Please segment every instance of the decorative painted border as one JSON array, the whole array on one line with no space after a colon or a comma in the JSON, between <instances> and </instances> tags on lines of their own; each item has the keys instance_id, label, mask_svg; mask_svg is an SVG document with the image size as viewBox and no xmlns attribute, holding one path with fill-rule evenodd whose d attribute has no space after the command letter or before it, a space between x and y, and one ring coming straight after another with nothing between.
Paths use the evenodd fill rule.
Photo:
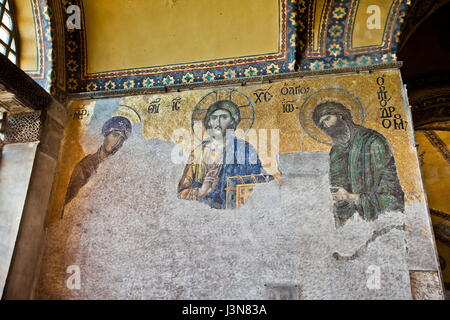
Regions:
<instances>
[{"instance_id":1,"label":"decorative painted border","mask_svg":"<svg viewBox=\"0 0 450 320\"><path fill-rule=\"evenodd\" d=\"M258 76L290 72L295 70L297 39L297 0L279 0L280 6L280 53L265 55L258 57L245 57L208 62L190 63L181 65L153 67L138 69L112 71L95 74L87 74L87 62L85 51L85 38L84 31L66 29L66 49L67 89L68 93L119 90L141 88L162 87L171 85L195 83L237 78ZM64 0L63 5L64 10L71 5L77 5L82 8L82 0ZM84 26L84 17L82 22Z\"/></svg>"},{"instance_id":2,"label":"decorative painted border","mask_svg":"<svg viewBox=\"0 0 450 320\"><path fill-rule=\"evenodd\" d=\"M319 57L309 55L308 47L305 51L306 53L299 61L299 68L301 71L333 69L382 64L396 61L396 54L402 19L406 13L410 5L410 1L406 0L396 0L393 5L395 9L389 16L386 28L388 28L383 37L386 43L382 46L373 46L360 49L356 48L351 49L352 34L350 27L356 7L359 2L352 0L343 0L339 1L333 1L329 9L326 28L326 33L322 35L324 39L323 43L325 47L320 49L326 53ZM308 21L308 16L312 7L307 5L308 0L298 0L298 4L300 9L300 15L299 19L302 21ZM309 10L302 10L306 6ZM310 24L309 28L314 27Z\"/></svg>"},{"instance_id":3,"label":"decorative painted border","mask_svg":"<svg viewBox=\"0 0 450 320\"><path fill-rule=\"evenodd\" d=\"M243 86L254 84L269 83L273 81L329 75L334 75L351 73L372 72L378 70L399 70L402 65L401 61L374 65L350 67L352 68L328 69L316 71L306 71L283 73L252 77L228 79L208 82L200 82L185 84L180 84L162 87L136 88L130 89L88 92L77 92L71 93L66 96L68 100L91 99L95 99L124 97L134 95L151 95L177 91L188 90L203 88L227 87L236 85Z\"/></svg>"},{"instance_id":4,"label":"decorative painted border","mask_svg":"<svg viewBox=\"0 0 450 320\"><path fill-rule=\"evenodd\" d=\"M378 50L384 50L390 47L394 37L393 34L393 28L394 28L401 2L401 0L397 0L392 3L388 13L387 19L383 33L382 39L382 43L380 45L376 45L363 47L353 47L353 37L354 25L356 20L356 16L359 6L359 1L350 9L349 18L346 23L346 29L348 30L346 33L346 38L344 51L345 55L349 55L359 53L369 53L375 49Z\"/></svg>"},{"instance_id":5,"label":"decorative painted border","mask_svg":"<svg viewBox=\"0 0 450 320\"><path fill-rule=\"evenodd\" d=\"M54 94L55 74L53 66L55 58L54 49L54 36L51 19L52 19L52 13L47 0L30 0L32 5L33 13L35 21L37 51L38 57L38 70L24 71L49 93Z\"/></svg>"},{"instance_id":6,"label":"decorative painted border","mask_svg":"<svg viewBox=\"0 0 450 320\"><path fill-rule=\"evenodd\" d=\"M34 24L35 30L35 36L37 48L36 52L37 54L37 68L34 70L24 70L27 74L35 80L40 80L44 79L44 43L42 25L42 16L40 12L39 4L39 0L30 0L33 13ZM18 27L20 33L20 24Z\"/></svg>"},{"instance_id":7,"label":"decorative painted border","mask_svg":"<svg viewBox=\"0 0 450 320\"><path fill-rule=\"evenodd\" d=\"M88 73L88 58L86 54L86 39L85 28L83 28L81 33L82 55L82 59L83 63L82 68L82 79L101 79L107 77L130 76L146 75L173 72L177 72L189 70L211 69L219 67L228 67L238 65L244 65L269 61L283 60L286 58L287 48L286 34L287 26L286 12L287 12L286 0L276 0L279 1L280 14L279 18L280 24L280 29L281 33L279 37L278 50L280 52L253 56L246 56L223 59L217 59L209 61L189 62L180 64L138 68L125 69L121 70L116 70L94 73ZM84 11L83 2L81 2L81 7L83 13Z\"/></svg>"},{"instance_id":8,"label":"decorative painted border","mask_svg":"<svg viewBox=\"0 0 450 320\"><path fill-rule=\"evenodd\" d=\"M319 46L317 50L314 50L314 28L309 28L307 32L308 32L308 45L306 55L309 57L318 57L326 55L324 43L326 37L327 27L328 18L332 0L325 0L324 9L323 7L324 13L324 18L321 22L321 25L319 29L319 38L318 40ZM314 26L315 22L315 17L314 13L315 9L316 1L310 1L307 8L308 12L308 17L307 22L309 26ZM302 6L301 10L305 10L306 6Z\"/></svg>"}]
</instances>

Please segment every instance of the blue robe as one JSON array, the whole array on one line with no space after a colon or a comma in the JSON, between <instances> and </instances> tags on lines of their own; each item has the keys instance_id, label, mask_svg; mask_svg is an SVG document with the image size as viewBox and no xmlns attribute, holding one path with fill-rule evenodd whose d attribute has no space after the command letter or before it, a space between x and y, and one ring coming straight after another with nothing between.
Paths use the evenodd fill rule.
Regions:
<instances>
[{"instance_id":1,"label":"blue robe","mask_svg":"<svg viewBox=\"0 0 450 320\"><path fill-rule=\"evenodd\" d=\"M226 149L223 155L223 165L219 174L220 178L219 182L211 193L197 199L193 198L183 198L185 199L196 200L208 204L211 208L222 209L226 209L226 193L227 181L229 177L265 174L260 160L256 151L250 143L235 137L233 137L226 142ZM179 196L185 191L189 189L201 188L204 177L198 173L200 165L198 164L187 163L185 171L179 185L178 190ZM200 147L204 146L209 142L205 140ZM273 180L272 176L268 176L269 180ZM183 182L188 181L188 184ZM191 162L193 158L191 155Z\"/></svg>"}]
</instances>

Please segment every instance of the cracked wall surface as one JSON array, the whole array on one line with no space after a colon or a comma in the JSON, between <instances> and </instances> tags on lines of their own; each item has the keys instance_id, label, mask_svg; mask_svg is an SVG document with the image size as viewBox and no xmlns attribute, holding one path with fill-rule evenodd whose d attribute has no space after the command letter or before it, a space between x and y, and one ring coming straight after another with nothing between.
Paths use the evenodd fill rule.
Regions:
<instances>
[{"instance_id":1,"label":"cracked wall surface","mask_svg":"<svg viewBox=\"0 0 450 320\"><path fill-rule=\"evenodd\" d=\"M283 80L272 83L240 87L215 88L122 98L72 101L53 192L47 232L47 244L36 297L45 299L266 299L273 284L298 290L298 299L412 299L410 270L435 271L434 288L441 288L439 268L416 154L409 109L403 98L401 79L397 70L382 70L370 73ZM248 154L257 154L261 162L251 163L248 159L238 164L221 163L221 150L236 152L231 143L247 139ZM346 112L339 107L327 105L320 117L314 116L317 106L329 102L340 103L349 109L353 122L335 131L343 135L331 136L316 124L344 120ZM231 136L220 135L222 123L237 129ZM105 156L109 141L119 141L111 155ZM342 111L335 120L326 117L335 107ZM200 150L199 162L195 162L193 150ZM338 210L339 200L350 206ZM217 131L201 131L205 124ZM438 298L440 293L421 296ZM201 189L211 183L204 196ZM214 114L220 119L216 129Z\"/></svg>"}]
</instances>

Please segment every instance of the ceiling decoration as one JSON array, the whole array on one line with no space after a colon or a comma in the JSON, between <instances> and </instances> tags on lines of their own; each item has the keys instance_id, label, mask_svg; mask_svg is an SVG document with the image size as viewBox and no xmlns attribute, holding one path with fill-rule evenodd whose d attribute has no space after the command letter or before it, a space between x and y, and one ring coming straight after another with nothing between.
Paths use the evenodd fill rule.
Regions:
<instances>
[{"instance_id":1,"label":"ceiling decoration","mask_svg":"<svg viewBox=\"0 0 450 320\"><path fill-rule=\"evenodd\" d=\"M402 18L405 14L409 6L408 1L400 0L379 1L353 0L344 0L340 1L330 0L317 0L313 1L299 0L299 29L301 35L299 43L300 50L303 54L299 62L301 71L314 71L328 69L335 69L387 63L395 61ZM370 29L366 26L371 17L371 5L376 5L380 10L380 26Z\"/></svg>"},{"instance_id":2,"label":"ceiling decoration","mask_svg":"<svg viewBox=\"0 0 450 320\"><path fill-rule=\"evenodd\" d=\"M87 55L86 47L89 43L86 38L87 30L66 29L66 56L67 92L102 91L166 86L235 78L260 76L268 74L283 73L294 71L296 58L296 1L288 0L278 0L279 40L277 52L244 56L229 58L215 59L211 61L192 62L118 70L89 73L89 62ZM65 8L71 5L78 5L82 10L82 26L86 22L83 1L77 0L65 1ZM121 44L117 44L119 51Z\"/></svg>"},{"instance_id":3,"label":"ceiling decoration","mask_svg":"<svg viewBox=\"0 0 450 320\"><path fill-rule=\"evenodd\" d=\"M264 0L264 5L258 4L258 10L247 10L245 20L232 8L219 13L238 17L232 23L241 27L240 35L247 30L255 30L254 26L267 27L267 19L259 23L252 20L263 9L277 16L278 49L274 51L254 50L245 55L233 56L227 55L195 60L168 62L168 56L183 56L183 51L176 44L166 53L156 55L164 63L144 63L133 58L155 55L146 41L151 42L153 31L164 42L175 34L170 28L164 32L145 27L145 20L150 20L149 26L154 26L151 21L159 19L164 23L173 18L163 10L157 14L146 9L154 4L140 0L129 2L113 0L107 6L100 1L90 2L83 0L31 0L34 5L34 11L40 20L37 24L41 34L40 49L45 60L43 64L45 70L40 72L40 77L33 76L42 86L54 94L63 93L96 92L137 89L206 82L210 81L251 77L294 72L328 70L366 66L395 62L402 20L410 5L410 0ZM67 11L68 7L74 5L80 8L81 29L68 29L65 24L70 15ZM379 26L372 28L367 27L374 5L379 12ZM113 35L135 45L127 46L120 42L106 41L102 57L100 44ZM217 13L217 7L211 7L211 20L198 30L213 28ZM189 20L204 19L204 12L199 16L198 10L193 10L184 18ZM173 2L165 10L173 10L190 0ZM126 21L120 20L121 11L117 3L132 7L123 10ZM200 46L200 55L209 55L208 46ZM261 44L260 37L254 41L245 41L244 45ZM132 10L138 13L139 19L129 18ZM113 15L111 19L111 30L107 29L108 14ZM195 55L191 52L186 52L186 59ZM196 34L189 30L186 37ZM199 38L209 43L210 38ZM135 37L144 39L137 43ZM178 17L177 23L185 23ZM193 26L190 21L186 26Z\"/></svg>"},{"instance_id":4,"label":"ceiling decoration","mask_svg":"<svg viewBox=\"0 0 450 320\"><path fill-rule=\"evenodd\" d=\"M54 88L56 76L54 69L55 54L54 47L54 31L52 23L52 12L49 4L49 0L27 0L31 2L31 6L34 22L37 51L37 56L36 58L37 62L35 70L26 70L25 72L49 93L54 94L56 89ZM16 2L17 7L22 2ZM18 27L20 36L20 24Z\"/></svg>"}]
</instances>

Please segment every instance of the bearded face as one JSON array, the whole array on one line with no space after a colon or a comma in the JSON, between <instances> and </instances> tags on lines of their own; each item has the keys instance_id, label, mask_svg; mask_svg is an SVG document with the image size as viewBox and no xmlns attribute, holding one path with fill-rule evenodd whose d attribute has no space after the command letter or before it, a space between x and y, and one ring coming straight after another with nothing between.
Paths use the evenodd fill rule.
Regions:
<instances>
[{"instance_id":1,"label":"bearded face","mask_svg":"<svg viewBox=\"0 0 450 320\"><path fill-rule=\"evenodd\" d=\"M350 140L351 132L349 124L340 116L334 115L325 115L320 118L320 127L332 138L334 142L341 143L346 143Z\"/></svg>"},{"instance_id":2,"label":"bearded face","mask_svg":"<svg viewBox=\"0 0 450 320\"><path fill-rule=\"evenodd\" d=\"M230 128L234 122L230 114L227 110L219 109L212 113L209 119L208 124L208 128L207 130L209 135L214 138L225 137L226 130Z\"/></svg>"}]
</instances>

